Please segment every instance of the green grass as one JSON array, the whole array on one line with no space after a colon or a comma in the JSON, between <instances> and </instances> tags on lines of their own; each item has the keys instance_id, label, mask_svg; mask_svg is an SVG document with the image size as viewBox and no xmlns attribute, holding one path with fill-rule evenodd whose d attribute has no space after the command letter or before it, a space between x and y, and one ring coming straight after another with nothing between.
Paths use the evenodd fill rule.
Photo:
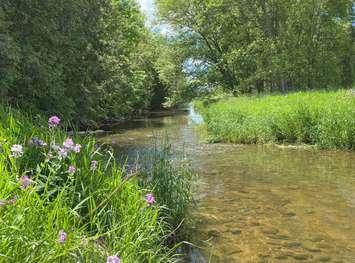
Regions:
<instances>
[{"instance_id":1,"label":"green grass","mask_svg":"<svg viewBox=\"0 0 355 263\"><path fill-rule=\"evenodd\" d=\"M249 144L260 143L302 143L314 145L326 149L355 149L355 96L349 91L340 90L342 91L324 92L300 92L284 95L255 96L234 98L227 98L211 102L202 99L195 102L195 106L202 115L204 119L204 124L212 141L218 141Z\"/></svg>"},{"instance_id":2,"label":"green grass","mask_svg":"<svg viewBox=\"0 0 355 263\"><path fill-rule=\"evenodd\" d=\"M124 263L164 262L174 262L176 258L174 246L169 248L165 245L168 231L176 226L169 225L165 211L172 211L173 207L166 207L167 202L159 199L161 195L155 189L164 192L172 191L169 187L178 185L165 184L164 180L144 184L147 188L143 188L137 177L126 178L121 167L117 167L115 159L111 153L100 148L92 137L73 137L74 142L82 145L80 153L71 152L66 159L60 159L51 144L62 145L63 140L69 136L58 128L51 130L47 127L46 121L39 117L34 122L31 117L9 109L0 108L0 226L0 262L105 262L108 255L118 255ZM16 158L11 156L11 147L16 143L24 146L24 155ZM148 208L144 198L149 191L154 193L157 203ZM35 136L47 142L48 146L31 146L27 142ZM63 245L58 242L58 232L63 229L68 236ZM30 178L31 184L26 188L21 187L20 178L25 175ZM166 164L157 168L164 177L169 178L165 172L173 168ZM74 174L67 173L69 165L73 165L77 168ZM97 170L91 169L91 160L98 160ZM188 200L179 198L180 205L186 207ZM54 157L49 157L50 152ZM146 174L151 172L141 171ZM179 191L178 187L173 191Z\"/></svg>"},{"instance_id":3,"label":"green grass","mask_svg":"<svg viewBox=\"0 0 355 263\"><path fill-rule=\"evenodd\" d=\"M176 153L173 153L167 136L165 136L161 142L157 141L153 153L147 156L145 162L152 165L150 169L145 169L142 174L142 187L153 189L159 203L163 208L162 213L171 226L179 226L186 218L187 211L192 200L191 182L193 178L193 173L188 162L184 161L180 161L180 157L176 158Z\"/></svg>"}]
</instances>

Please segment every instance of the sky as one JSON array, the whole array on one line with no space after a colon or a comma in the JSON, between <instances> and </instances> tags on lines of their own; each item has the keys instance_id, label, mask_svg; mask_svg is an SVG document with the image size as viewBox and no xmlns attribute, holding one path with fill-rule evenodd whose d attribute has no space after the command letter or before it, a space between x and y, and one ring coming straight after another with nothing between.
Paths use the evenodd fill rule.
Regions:
<instances>
[{"instance_id":1,"label":"sky","mask_svg":"<svg viewBox=\"0 0 355 263\"><path fill-rule=\"evenodd\" d=\"M154 4L154 0L138 0L138 1L140 5L142 10L147 17L148 20L153 20L154 16L155 8Z\"/></svg>"},{"instance_id":2,"label":"sky","mask_svg":"<svg viewBox=\"0 0 355 263\"><path fill-rule=\"evenodd\" d=\"M171 27L167 24L158 23L157 25L155 22L155 7L154 0L137 0L140 5L141 9L145 15L147 19L146 20L146 24L147 26L152 28L153 31L160 32L160 34L168 36L169 35L173 35L173 31Z\"/></svg>"}]
</instances>

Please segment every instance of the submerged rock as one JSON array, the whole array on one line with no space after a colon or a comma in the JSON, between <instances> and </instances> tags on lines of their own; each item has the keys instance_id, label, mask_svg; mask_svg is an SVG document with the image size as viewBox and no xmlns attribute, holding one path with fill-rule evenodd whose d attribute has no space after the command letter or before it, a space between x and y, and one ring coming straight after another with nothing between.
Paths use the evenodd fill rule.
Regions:
<instances>
[{"instance_id":1,"label":"submerged rock","mask_svg":"<svg viewBox=\"0 0 355 263\"><path fill-rule=\"evenodd\" d=\"M313 252L321 252L321 249L315 246L316 245L309 241L304 241L302 245L303 248L308 251Z\"/></svg>"},{"instance_id":2,"label":"submerged rock","mask_svg":"<svg viewBox=\"0 0 355 263\"><path fill-rule=\"evenodd\" d=\"M214 237L220 237L221 233L221 232L216 229L213 229L209 230L207 234L209 235L207 236Z\"/></svg>"},{"instance_id":3,"label":"submerged rock","mask_svg":"<svg viewBox=\"0 0 355 263\"><path fill-rule=\"evenodd\" d=\"M297 248L301 246L302 244L302 243L295 241L290 241L292 242L287 242L283 243L283 246L287 248Z\"/></svg>"},{"instance_id":4,"label":"submerged rock","mask_svg":"<svg viewBox=\"0 0 355 263\"><path fill-rule=\"evenodd\" d=\"M261 231L263 234L270 235L275 235L280 231L276 228L270 227L265 227L261 229Z\"/></svg>"},{"instance_id":5,"label":"submerged rock","mask_svg":"<svg viewBox=\"0 0 355 263\"><path fill-rule=\"evenodd\" d=\"M242 232L242 230L237 228L233 229L231 229L230 232L234 235L240 235Z\"/></svg>"},{"instance_id":6,"label":"submerged rock","mask_svg":"<svg viewBox=\"0 0 355 263\"><path fill-rule=\"evenodd\" d=\"M327 262L331 261L331 258L329 256L325 255L321 255L316 257L315 256L315 261L318 262Z\"/></svg>"}]
</instances>

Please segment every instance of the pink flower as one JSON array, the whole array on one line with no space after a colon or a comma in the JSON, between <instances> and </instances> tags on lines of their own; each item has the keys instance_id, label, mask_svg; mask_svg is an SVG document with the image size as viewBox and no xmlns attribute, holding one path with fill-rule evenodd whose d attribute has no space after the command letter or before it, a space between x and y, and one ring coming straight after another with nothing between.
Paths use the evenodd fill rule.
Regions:
<instances>
[{"instance_id":1,"label":"pink flower","mask_svg":"<svg viewBox=\"0 0 355 263\"><path fill-rule=\"evenodd\" d=\"M73 146L74 148L74 143L72 139L71 138L67 138L63 143L64 148L69 149L67 150L72 150Z\"/></svg>"},{"instance_id":2,"label":"pink flower","mask_svg":"<svg viewBox=\"0 0 355 263\"><path fill-rule=\"evenodd\" d=\"M152 193L149 193L145 196L145 200L148 207L152 206L155 202L155 199Z\"/></svg>"},{"instance_id":3,"label":"pink flower","mask_svg":"<svg viewBox=\"0 0 355 263\"><path fill-rule=\"evenodd\" d=\"M79 144L77 144L72 148L75 153L79 153L81 151L81 147L83 147Z\"/></svg>"},{"instance_id":4,"label":"pink flower","mask_svg":"<svg viewBox=\"0 0 355 263\"><path fill-rule=\"evenodd\" d=\"M31 181L29 177L25 175L26 176L21 176L19 181L20 181L22 189L24 189L28 187L31 183Z\"/></svg>"},{"instance_id":5,"label":"pink flower","mask_svg":"<svg viewBox=\"0 0 355 263\"><path fill-rule=\"evenodd\" d=\"M79 144L74 144L73 140L71 138L67 138L63 143L64 150L65 148L68 152L72 151L76 153L79 153L81 149L82 146Z\"/></svg>"},{"instance_id":6,"label":"pink flower","mask_svg":"<svg viewBox=\"0 0 355 263\"><path fill-rule=\"evenodd\" d=\"M70 165L68 169L68 173L70 174L74 174L76 171L76 167L72 165Z\"/></svg>"},{"instance_id":7,"label":"pink flower","mask_svg":"<svg viewBox=\"0 0 355 263\"><path fill-rule=\"evenodd\" d=\"M60 119L58 116L51 116L48 121L49 128L54 128L58 126L61 120Z\"/></svg>"},{"instance_id":8,"label":"pink flower","mask_svg":"<svg viewBox=\"0 0 355 263\"><path fill-rule=\"evenodd\" d=\"M64 244L67 239L67 234L64 230L60 230L58 234L58 243L62 245Z\"/></svg>"},{"instance_id":9,"label":"pink flower","mask_svg":"<svg viewBox=\"0 0 355 263\"><path fill-rule=\"evenodd\" d=\"M59 157L66 159L65 158L67 157L68 153L67 149L63 148L60 148L58 152Z\"/></svg>"},{"instance_id":10,"label":"pink flower","mask_svg":"<svg viewBox=\"0 0 355 263\"><path fill-rule=\"evenodd\" d=\"M111 256L108 256L107 259L107 263L121 263L121 261L119 257L115 255Z\"/></svg>"}]
</instances>

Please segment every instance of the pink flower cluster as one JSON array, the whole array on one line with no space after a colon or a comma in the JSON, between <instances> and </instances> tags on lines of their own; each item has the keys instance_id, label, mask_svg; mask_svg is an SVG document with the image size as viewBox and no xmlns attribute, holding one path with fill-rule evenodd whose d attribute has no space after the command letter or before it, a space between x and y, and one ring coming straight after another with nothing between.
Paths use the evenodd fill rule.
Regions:
<instances>
[{"instance_id":1,"label":"pink flower cluster","mask_svg":"<svg viewBox=\"0 0 355 263\"><path fill-rule=\"evenodd\" d=\"M121 263L121 261L119 257L115 255L111 256L108 256L107 259L107 263Z\"/></svg>"},{"instance_id":2,"label":"pink flower cluster","mask_svg":"<svg viewBox=\"0 0 355 263\"><path fill-rule=\"evenodd\" d=\"M152 193L148 193L145 197L145 200L148 207L152 206L155 202L155 198L153 194Z\"/></svg>"},{"instance_id":3,"label":"pink flower cluster","mask_svg":"<svg viewBox=\"0 0 355 263\"><path fill-rule=\"evenodd\" d=\"M76 167L72 165L70 165L68 169L68 173L70 174L74 174L76 171Z\"/></svg>"},{"instance_id":4,"label":"pink flower cluster","mask_svg":"<svg viewBox=\"0 0 355 263\"><path fill-rule=\"evenodd\" d=\"M73 140L71 138L67 138L63 143L63 147L65 148L62 148L68 152L72 152L70 151L77 153L79 153L81 151L81 147L83 147L79 144L74 144Z\"/></svg>"},{"instance_id":5,"label":"pink flower cluster","mask_svg":"<svg viewBox=\"0 0 355 263\"><path fill-rule=\"evenodd\" d=\"M58 234L58 242L61 246L62 245L66 242L67 238L67 234L64 230L60 230Z\"/></svg>"},{"instance_id":6,"label":"pink flower cluster","mask_svg":"<svg viewBox=\"0 0 355 263\"><path fill-rule=\"evenodd\" d=\"M57 127L60 123L61 119L57 116L53 115L55 116L51 116L48 120L48 124L49 128L53 128Z\"/></svg>"},{"instance_id":7,"label":"pink flower cluster","mask_svg":"<svg viewBox=\"0 0 355 263\"><path fill-rule=\"evenodd\" d=\"M74 144L73 140L70 138L68 138L64 140L62 147L61 147L58 145L51 145L51 148L56 151L57 151L58 155L61 159L65 159L68 155L70 152L79 153L80 153L81 149L82 146L79 144Z\"/></svg>"}]
</instances>

